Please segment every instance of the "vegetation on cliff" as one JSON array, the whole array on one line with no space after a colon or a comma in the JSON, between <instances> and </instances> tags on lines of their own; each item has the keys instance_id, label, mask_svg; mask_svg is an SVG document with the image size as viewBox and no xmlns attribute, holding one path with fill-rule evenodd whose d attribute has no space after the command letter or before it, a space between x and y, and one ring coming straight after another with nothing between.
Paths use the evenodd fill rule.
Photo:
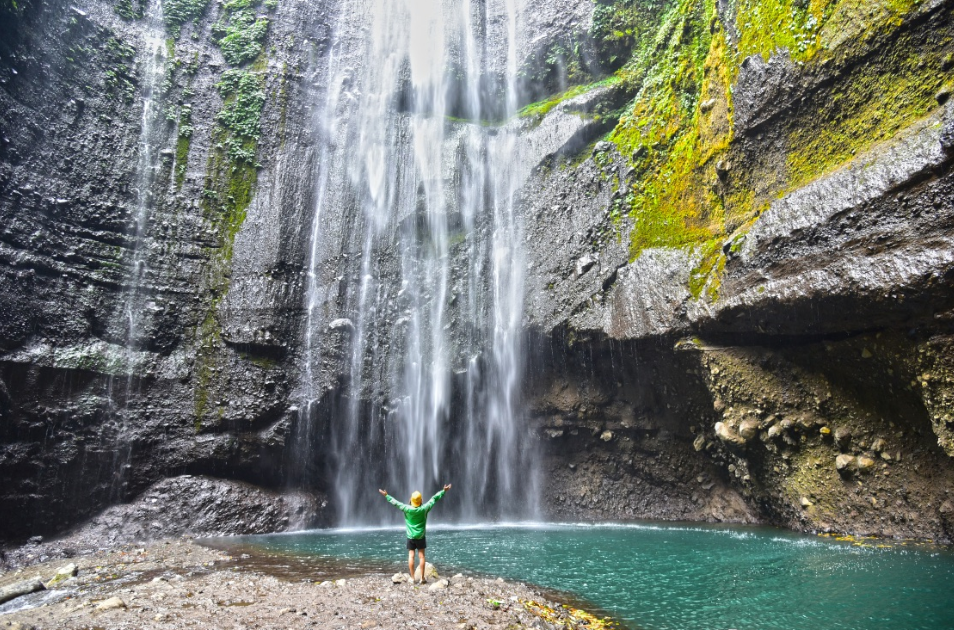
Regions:
<instances>
[{"instance_id":1,"label":"vegetation on cliff","mask_svg":"<svg viewBox=\"0 0 954 630\"><path fill-rule=\"evenodd\" d=\"M633 168L622 197L623 211L632 219L630 250L633 260L650 247L694 248L701 263L693 270L690 289L695 296L717 297L719 272L724 265L726 244L746 231L776 198L830 171L921 118L937 106L936 96L950 80L952 46L949 32L924 26L933 12L947 25L952 21L949 5L923 10L921 0L823 0L770 2L747 0L719 3L714 0L660 0L648 3L631 0L597 0L591 34L606 67L615 68L615 79L633 98L608 136ZM769 66L785 76L784 89L747 80ZM527 107L526 113L540 114L559 101L559 97ZM584 88L574 88L564 94L574 95Z\"/></svg>"}]
</instances>

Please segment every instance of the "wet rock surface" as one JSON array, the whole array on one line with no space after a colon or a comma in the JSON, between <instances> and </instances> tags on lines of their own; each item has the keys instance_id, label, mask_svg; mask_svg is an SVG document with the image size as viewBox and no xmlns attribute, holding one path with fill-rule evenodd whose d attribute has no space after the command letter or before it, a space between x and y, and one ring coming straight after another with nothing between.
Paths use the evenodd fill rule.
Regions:
<instances>
[{"instance_id":1,"label":"wet rock surface","mask_svg":"<svg viewBox=\"0 0 954 630\"><path fill-rule=\"evenodd\" d=\"M17 566L51 558L71 558L81 552L136 541L143 542L171 536L219 536L268 533L301 529L325 523L324 513L327 502L303 493L269 491L243 482L186 475L161 480L129 503L111 506L83 524L58 537L45 540L40 536L33 537L24 545L10 545L2 550L2 566ZM71 576L58 574L53 577L57 584ZM66 564L59 569L71 568Z\"/></svg>"},{"instance_id":2,"label":"wet rock surface","mask_svg":"<svg viewBox=\"0 0 954 630\"><path fill-rule=\"evenodd\" d=\"M417 627L422 621L435 628L538 628L582 623L586 618L579 610L563 608L548 595L522 584L477 576L458 575L423 585L395 584L385 574L361 572L328 566L301 567L283 571L260 567L247 554L237 557L178 538L140 547L116 547L77 557L78 575L52 590L59 596L45 601L21 602L31 608L2 614L3 622L37 629L106 627L113 628L183 628L192 626L282 628L373 628ZM43 563L0 575L0 586L23 575L46 576L56 569L54 563Z\"/></svg>"},{"instance_id":3,"label":"wet rock surface","mask_svg":"<svg viewBox=\"0 0 954 630\"><path fill-rule=\"evenodd\" d=\"M832 53L823 65L793 61L794 50L746 58L734 87L734 138L726 156L705 165L706 187L724 205L733 185L749 177L765 206L748 216L728 215L712 255L695 246L631 248L632 217L625 210L636 159L602 138L631 94L628 87L601 87L562 102L540 117L509 121L524 138L518 207L525 229L527 364L523 401L542 468L543 512L556 519L680 519L775 523L797 528L953 540L954 473L954 316L954 116L948 88L937 89L937 107L891 137L788 189L780 184L790 169L785 152L794 134L836 101L843 80L870 67L890 70L911 50L928 60L949 57L952 2L923 3L894 31L848 51L843 42L860 36L863 18L822 42ZM149 216L136 238L137 173L150 24L120 15L111 3L27 2L0 44L0 474L0 510L0 540L61 533L94 518L67 543L33 543L22 554L65 556L74 545L177 534L275 531L331 518L323 504L330 478L329 416L350 403L346 365L356 319L343 302L362 272L348 211L324 217L316 271L324 285L314 357L303 357L304 286L319 143L312 117L324 90L335 2L256 4L269 23L263 58L254 67L230 64L212 33L227 16L214 4L171 41L162 89L169 107L150 133L157 155ZM218 170L224 72L258 72L264 93L252 194L238 224L228 223L239 188L215 190L231 167ZM591 52L592 3L563 1L529 7L530 36L518 45L520 58L569 60L565 48ZM482 355L455 293L447 299L451 370L459 373ZM300 424L298 372L312 359L320 396L314 427ZM369 413L386 405L390 392L368 377L358 405ZM382 246L376 253L382 278L399 278L399 253ZM384 374L403 342L400 334L366 371ZM702 115L726 115L725 94L715 93L698 105ZM553 75L527 89L526 100L559 92ZM451 283L459 281L470 250L456 242ZM719 18L730 42L739 40L726 3L719 3ZM397 301L383 319L397 331L408 322ZM281 496L275 491L292 486L308 490ZM404 230L417 219L411 215L396 220ZM943 84L951 64L935 69Z\"/></svg>"}]
</instances>

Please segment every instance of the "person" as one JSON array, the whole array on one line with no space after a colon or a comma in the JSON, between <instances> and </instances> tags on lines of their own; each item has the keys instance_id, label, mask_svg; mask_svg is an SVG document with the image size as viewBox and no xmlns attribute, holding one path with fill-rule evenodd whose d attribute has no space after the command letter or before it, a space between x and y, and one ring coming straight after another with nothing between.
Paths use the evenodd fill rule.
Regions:
<instances>
[{"instance_id":1,"label":"person","mask_svg":"<svg viewBox=\"0 0 954 630\"><path fill-rule=\"evenodd\" d=\"M422 505L422 494L416 490L411 496L409 505L400 502L388 494L386 490L379 489L379 493L390 503L402 511L405 515L409 574L412 580L426 583L425 571L426 527L427 514L452 486L448 483L426 503ZM419 579L415 572L415 550L417 550Z\"/></svg>"}]
</instances>

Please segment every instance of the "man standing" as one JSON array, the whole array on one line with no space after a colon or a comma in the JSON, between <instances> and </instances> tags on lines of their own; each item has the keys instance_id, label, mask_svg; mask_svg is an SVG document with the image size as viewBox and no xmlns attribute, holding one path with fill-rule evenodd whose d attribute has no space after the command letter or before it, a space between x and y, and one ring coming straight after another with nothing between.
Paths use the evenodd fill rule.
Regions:
<instances>
[{"instance_id":1,"label":"man standing","mask_svg":"<svg viewBox=\"0 0 954 630\"><path fill-rule=\"evenodd\" d=\"M379 489L379 493L390 503L402 511L405 516L407 541L409 574L414 581L427 582L424 575L426 540L425 535L427 514L451 487L451 484L445 484L443 489L433 496L427 503L422 505L422 496L419 491L415 491L410 498L410 505L401 503L388 494L386 490ZM419 578L415 572L414 559L415 549L417 553L419 561L417 570L421 572Z\"/></svg>"}]
</instances>

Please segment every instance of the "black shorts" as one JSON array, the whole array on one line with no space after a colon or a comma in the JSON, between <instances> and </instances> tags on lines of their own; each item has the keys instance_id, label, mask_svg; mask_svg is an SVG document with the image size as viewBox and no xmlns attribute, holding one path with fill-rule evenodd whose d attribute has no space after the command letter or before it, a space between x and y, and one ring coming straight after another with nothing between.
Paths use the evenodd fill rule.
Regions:
<instances>
[{"instance_id":1,"label":"black shorts","mask_svg":"<svg viewBox=\"0 0 954 630\"><path fill-rule=\"evenodd\" d=\"M423 537L419 539L407 539L407 550L422 550L426 549L426 537Z\"/></svg>"}]
</instances>

